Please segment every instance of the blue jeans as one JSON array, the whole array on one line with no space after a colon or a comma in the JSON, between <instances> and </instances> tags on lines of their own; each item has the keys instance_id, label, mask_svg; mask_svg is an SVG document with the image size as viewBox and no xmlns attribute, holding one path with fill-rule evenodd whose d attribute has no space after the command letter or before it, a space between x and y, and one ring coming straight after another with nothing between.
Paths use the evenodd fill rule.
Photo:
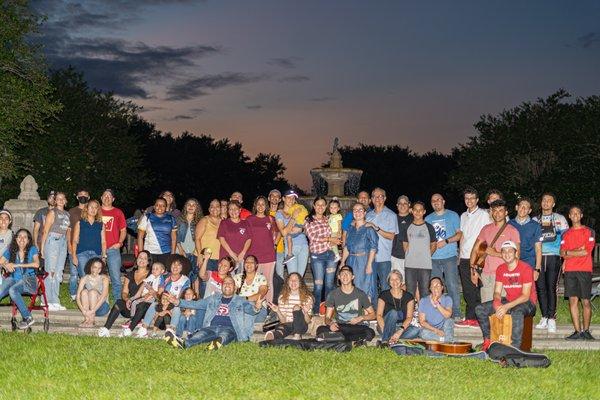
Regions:
<instances>
[{"instance_id":1,"label":"blue jeans","mask_svg":"<svg viewBox=\"0 0 600 400\"><path fill-rule=\"evenodd\" d=\"M187 348L203 343L207 343L220 338L223 345L229 344L237 339L236 334L233 328L228 326L208 326L200 329L189 335L185 340L186 349Z\"/></svg>"},{"instance_id":2,"label":"blue jeans","mask_svg":"<svg viewBox=\"0 0 600 400\"><path fill-rule=\"evenodd\" d=\"M459 273L457 261L458 261L457 256L444 259L432 259L432 266L431 277L438 277L443 279L449 296L452 298L453 305L452 306L453 311L452 313L452 317L460 317L461 315L460 307L459 284Z\"/></svg>"},{"instance_id":3,"label":"blue jeans","mask_svg":"<svg viewBox=\"0 0 600 400\"><path fill-rule=\"evenodd\" d=\"M285 265L287 266L288 273L297 272L303 277L305 273L308 261L309 249L307 244L294 244L292 250L292 254L296 257ZM283 276L283 270L282 268L280 276Z\"/></svg>"},{"instance_id":4,"label":"blue jeans","mask_svg":"<svg viewBox=\"0 0 600 400\"><path fill-rule=\"evenodd\" d=\"M77 296L76 295L78 286L78 278L79 280L78 270L77 266L74 265L72 261L72 257L69 253L68 257L69 267L69 293L71 297Z\"/></svg>"},{"instance_id":5,"label":"blue jeans","mask_svg":"<svg viewBox=\"0 0 600 400\"><path fill-rule=\"evenodd\" d=\"M286 253L282 252L280 253L276 253L276 259L275 270L278 275L283 279L284 277L284 266L283 262L285 258L285 254Z\"/></svg>"},{"instance_id":6,"label":"blue jeans","mask_svg":"<svg viewBox=\"0 0 600 400\"><path fill-rule=\"evenodd\" d=\"M420 328L411 325L404 331L400 338L403 339L413 339L418 337L424 340L440 341L441 337L436 334L428 329ZM454 321L450 318L445 319L443 325L441 329L444 333L444 342L454 342Z\"/></svg>"},{"instance_id":7,"label":"blue jeans","mask_svg":"<svg viewBox=\"0 0 600 400\"><path fill-rule=\"evenodd\" d=\"M176 327L176 336L182 336L184 332L192 333L199 329L202 325L202 321L200 317L203 319L204 315L204 310L202 310L202 316L199 315L200 310L195 310L195 314L188 316L181 315L178 323Z\"/></svg>"},{"instance_id":8,"label":"blue jeans","mask_svg":"<svg viewBox=\"0 0 600 400\"><path fill-rule=\"evenodd\" d=\"M372 292L374 297L370 298L373 307L376 308L377 306L377 297L379 292L390 289L390 287L387 281L389 275L391 270L391 261L387 261L377 262L373 261L372 265L373 273L373 284L374 286Z\"/></svg>"},{"instance_id":9,"label":"blue jeans","mask_svg":"<svg viewBox=\"0 0 600 400\"><path fill-rule=\"evenodd\" d=\"M314 296L313 313L318 314L320 304L322 298L326 299L328 294L334 289L334 281L336 269L335 255L332 250L328 250L319 254L311 254L311 265L314 282L313 292ZM325 292L323 295L323 288L325 288Z\"/></svg>"},{"instance_id":10,"label":"blue jeans","mask_svg":"<svg viewBox=\"0 0 600 400\"><path fill-rule=\"evenodd\" d=\"M32 294L36 292L37 288L37 281L35 276L31 275L26 275L22 280L16 280L11 277L5 278L0 286L0 299L8 295L15 304L24 319L31 317L31 314L21 295L24 294Z\"/></svg>"},{"instance_id":11,"label":"blue jeans","mask_svg":"<svg viewBox=\"0 0 600 400\"><path fill-rule=\"evenodd\" d=\"M107 315L110 310L110 306L107 299L107 301L103 302L105 303L97 309L95 315L99 317L102 316Z\"/></svg>"},{"instance_id":12,"label":"blue jeans","mask_svg":"<svg viewBox=\"0 0 600 400\"><path fill-rule=\"evenodd\" d=\"M121 299L122 284L121 281L121 271L122 263L120 249L106 249L107 259L107 265L112 287L112 292L114 301Z\"/></svg>"},{"instance_id":13,"label":"blue jeans","mask_svg":"<svg viewBox=\"0 0 600 400\"><path fill-rule=\"evenodd\" d=\"M399 328L405 320L404 312L391 309L384 317L384 327L381 334L382 341L388 341L391 337Z\"/></svg>"},{"instance_id":14,"label":"blue jeans","mask_svg":"<svg viewBox=\"0 0 600 400\"><path fill-rule=\"evenodd\" d=\"M374 293L375 286L373 282L375 278L375 273L374 269L370 274L366 274L366 268L368 256L365 252L363 255L349 255L345 263L353 268L354 280L354 285L365 293L371 302L373 298L376 298L376 293ZM377 303L375 300L374 306L375 308Z\"/></svg>"},{"instance_id":15,"label":"blue jeans","mask_svg":"<svg viewBox=\"0 0 600 400\"><path fill-rule=\"evenodd\" d=\"M146 327L150 327L153 319L156 314L156 302L153 302L148 309L143 319L143 322ZM181 310L180 307L174 307L171 311L171 321L169 325L176 327L178 326L181 314Z\"/></svg>"},{"instance_id":16,"label":"blue jeans","mask_svg":"<svg viewBox=\"0 0 600 400\"><path fill-rule=\"evenodd\" d=\"M61 283L67 255L67 244L66 237L67 236L52 232L48 234L44 247L44 255L45 253L44 266L47 273L49 274L45 280L45 285L47 293L47 299L49 304L56 304L60 303L59 297L60 283Z\"/></svg>"}]
</instances>

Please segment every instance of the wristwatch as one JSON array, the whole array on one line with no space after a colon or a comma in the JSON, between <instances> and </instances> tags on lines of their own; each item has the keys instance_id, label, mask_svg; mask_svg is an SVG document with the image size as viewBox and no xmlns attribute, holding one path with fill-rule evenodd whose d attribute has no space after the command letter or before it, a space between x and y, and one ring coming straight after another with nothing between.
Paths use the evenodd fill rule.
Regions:
<instances>
[{"instance_id":1,"label":"wristwatch","mask_svg":"<svg viewBox=\"0 0 600 400\"><path fill-rule=\"evenodd\" d=\"M379 226L377 226L376 230L378 233L381 229Z\"/></svg>"}]
</instances>

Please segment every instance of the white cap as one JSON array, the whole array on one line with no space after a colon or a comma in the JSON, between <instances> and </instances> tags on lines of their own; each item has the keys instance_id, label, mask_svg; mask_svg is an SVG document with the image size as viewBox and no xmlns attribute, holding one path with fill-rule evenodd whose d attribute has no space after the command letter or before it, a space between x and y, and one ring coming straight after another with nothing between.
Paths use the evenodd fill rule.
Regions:
<instances>
[{"instance_id":1,"label":"white cap","mask_svg":"<svg viewBox=\"0 0 600 400\"><path fill-rule=\"evenodd\" d=\"M509 240L504 242L503 242L501 246L502 249L507 248L513 248L514 250L518 250L517 246L513 241Z\"/></svg>"}]
</instances>

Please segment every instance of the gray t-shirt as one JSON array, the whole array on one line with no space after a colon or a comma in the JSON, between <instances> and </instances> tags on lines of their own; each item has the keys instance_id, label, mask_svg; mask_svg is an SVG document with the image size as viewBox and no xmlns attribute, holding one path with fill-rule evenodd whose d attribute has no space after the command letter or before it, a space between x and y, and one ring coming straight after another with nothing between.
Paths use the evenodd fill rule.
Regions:
<instances>
[{"instance_id":1,"label":"gray t-shirt","mask_svg":"<svg viewBox=\"0 0 600 400\"><path fill-rule=\"evenodd\" d=\"M55 217L53 223L50 228L49 232L58 234L62 235L66 235L67 230L70 228L70 213L64 210L55 209L51 210L55 213Z\"/></svg>"},{"instance_id":2,"label":"gray t-shirt","mask_svg":"<svg viewBox=\"0 0 600 400\"><path fill-rule=\"evenodd\" d=\"M368 296L361 290L355 287L351 294L344 293L340 287L339 287L328 294L326 301L326 307L333 307L335 310L335 320L339 323L347 323L353 318L365 314L365 310L371 306Z\"/></svg>"},{"instance_id":3,"label":"gray t-shirt","mask_svg":"<svg viewBox=\"0 0 600 400\"><path fill-rule=\"evenodd\" d=\"M13 235L12 231L9 229L4 233L0 233L0 255L4 254L5 251L11 243Z\"/></svg>"},{"instance_id":4,"label":"gray t-shirt","mask_svg":"<svg viewBox=\"0 0 600 400\"><path fill-rule=\"evenodd\" d=\"M426 222L420 225L416 225L413 221L407 229L402 240L403 242L407 242L409 246L405 256L405 268L428 269L432 269L432 261L430 249L430 244L436 242L436 238L435 231L432 225Z\"/></svg>"}]
</instances>

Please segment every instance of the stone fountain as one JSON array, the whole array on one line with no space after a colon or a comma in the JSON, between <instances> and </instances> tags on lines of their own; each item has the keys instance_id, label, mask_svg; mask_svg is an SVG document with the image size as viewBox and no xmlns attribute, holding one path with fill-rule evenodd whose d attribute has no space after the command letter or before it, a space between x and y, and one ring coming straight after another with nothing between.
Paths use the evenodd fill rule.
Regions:
<instances>
[{"instance_id":1,"label":"stone fountain","mask_svg":"<svg viewBox=\"0 0 600 400\"><path fill-rule=\"evenodd\" d=\"M335 138L328 167L316 168L311 169L312 185L312 196L301 197L300 201L310 209L315 196L324 196L329 200L336 198L341 203L342 212L348 211L355 201L360 187L360 181L363 171L359 169L349 168L344 168L342 162L342 158L338 149L339 143L339 139Z\"/></svg>"}]
</instances>

